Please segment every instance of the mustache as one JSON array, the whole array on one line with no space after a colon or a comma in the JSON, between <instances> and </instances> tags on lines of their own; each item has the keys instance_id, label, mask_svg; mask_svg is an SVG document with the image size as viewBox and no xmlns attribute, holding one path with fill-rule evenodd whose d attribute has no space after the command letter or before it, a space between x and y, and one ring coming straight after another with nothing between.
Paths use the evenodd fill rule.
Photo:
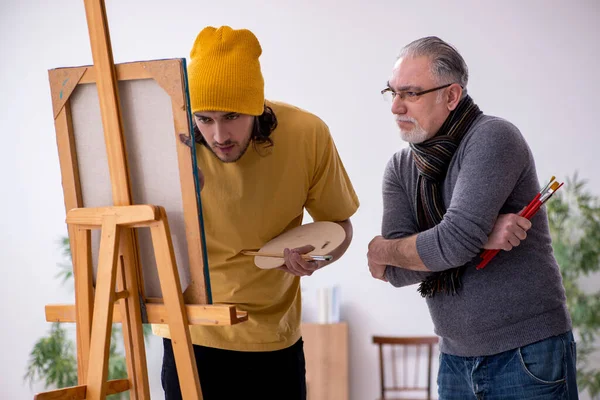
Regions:
<instances>
[{"instance_id":1,"label":"mustache","mask_svg":"<svg viewBox=\"0 0 600 400\"><path fill-rule=\"evenodd\" d=\"M410 122L414 123L418 122L414 118L406 116L396 116L395 118L397 122Z\"/></svg>"},{"instance_id":2,"label":"mustache","mask_svg":"<svg viewBox=\"0 0 600 400\"><path fill-rule=\"evenodd\" d=\"M213 147L228 147L235 144L232 140L227 140L227 141L222 143L214 142L213 143Z\"/></svg>"}]
</instances>

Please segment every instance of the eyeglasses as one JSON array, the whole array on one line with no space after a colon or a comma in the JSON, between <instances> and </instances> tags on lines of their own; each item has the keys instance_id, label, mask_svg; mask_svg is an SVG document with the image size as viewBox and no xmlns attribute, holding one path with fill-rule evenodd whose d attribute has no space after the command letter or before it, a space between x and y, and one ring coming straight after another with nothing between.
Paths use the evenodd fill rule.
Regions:
<instances>
[{"instance_id":1,"label":"eyeglasses","mask_svg":"<svg viewBox=\"0 0 600 400\"><path fill-rule=\"evenodd\" d=\"M445 85L430 89L418 92L410 91L403 91L395 92L390 88L388 87L382 90L381 93L384 99L390 103L394 101L397 95L401 100L405 101L413 102L417 100L419 96L446 88L452 85L454 83L450 83Z\"/></svg>"}]
</instances>

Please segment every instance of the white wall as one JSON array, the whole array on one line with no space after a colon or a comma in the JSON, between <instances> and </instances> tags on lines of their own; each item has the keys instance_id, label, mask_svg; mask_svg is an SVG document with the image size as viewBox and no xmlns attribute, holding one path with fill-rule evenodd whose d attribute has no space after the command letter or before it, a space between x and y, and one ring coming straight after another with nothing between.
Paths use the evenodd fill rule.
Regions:
<instances>
[{"instance_id":1,"label":"white wall","mask_svg":"<svg viewBox=\"0 0 600 400\"><path fill-rule=\"evenodd\" d=\"M384 163L402 146L388 108L379 95L401 46L416 38L434 34L458 46L471 70L469 91L484 112L505 117L521 128L535 155L541 181L553 174L562 177L579 170L594 192L600 195L600 136L595 116L600 108L598 79L600 8L598 0L481 2L476 0L448 2L366 1L339 2L331 0L279 1L164 1L106 0L115 61L120 62L187 56L196 34L204 25L228 25L253 29L265 50L261 58L268 97L294 103L319 115L328 123L362 204L354 219L355 238L344 260L302 281L311 297L317 287L340 284L343 298L342 317L351 324L351 391L353 400L374 398L377 394L376 348L369 342L372 334L431 334L433 328L424 302L413 287L399 290L370 278L365 258L367 242L380 231L381 205L380 184ZM1 331L0 398L27 399L42 386L29 389L22 381L28 354L36 340L50 328L44 320L44 304L73 301L73 293L60 286L55 276L61 257L56 241L66 233L62 192L47 74L49 68L92 64L83 1L1 0L0 7L0 124L2 135L0 154L2 221L0 225L1 318L6 327ZM153 340L149 349L150 377L156 398L162 397L158 380L162 350L159 341Z\"/></svg>"}]
</instances>

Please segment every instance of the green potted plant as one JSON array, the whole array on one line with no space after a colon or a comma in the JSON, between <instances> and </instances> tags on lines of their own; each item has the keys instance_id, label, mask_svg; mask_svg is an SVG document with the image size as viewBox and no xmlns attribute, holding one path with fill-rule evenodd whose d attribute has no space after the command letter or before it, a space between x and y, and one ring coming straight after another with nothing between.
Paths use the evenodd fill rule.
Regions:
<instances>
[{"instance_id":1,"label":"green potted plant","mask_svg":"<svg viewBox=\"0 0 600 400\"><path fill-rule=\"evenodd\" d=\"M578 387L581 392L587 391L594 398L600 394L600 368L594 364L592 354L597 351L600 326L600 290L585 288L585 280L600 271L600 198L588 192L586 188L587 182L575 175L567 179L563 191L557 192L547 204L547 209L555 256L560 266L563 282L566 290L567 304L571 314L574 332L577 338L577 353Z\"/></svg>"}]
</instances>

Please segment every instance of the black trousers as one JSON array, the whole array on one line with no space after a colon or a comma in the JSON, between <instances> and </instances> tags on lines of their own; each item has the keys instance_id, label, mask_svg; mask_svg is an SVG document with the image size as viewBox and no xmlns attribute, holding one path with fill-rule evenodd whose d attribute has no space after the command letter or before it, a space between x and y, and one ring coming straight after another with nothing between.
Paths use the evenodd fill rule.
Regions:
<instances>
[{"instance_id":1,"label":"black trousers","mask_svg":"<svg viewBox=\"0 0 600 400\"><path fill-rule=\"evenodd\" d=\"M285 349L267 352L254 352L232 351L194 345L194 351L204 400L222 400L256 398L263 400L306 400L305 361L302 338L293 345ZM163 339L164 351L161 380L165 395L165 400L177 400L182 399L172 346L171 339Z\"/></svg>"}]
</instances>

